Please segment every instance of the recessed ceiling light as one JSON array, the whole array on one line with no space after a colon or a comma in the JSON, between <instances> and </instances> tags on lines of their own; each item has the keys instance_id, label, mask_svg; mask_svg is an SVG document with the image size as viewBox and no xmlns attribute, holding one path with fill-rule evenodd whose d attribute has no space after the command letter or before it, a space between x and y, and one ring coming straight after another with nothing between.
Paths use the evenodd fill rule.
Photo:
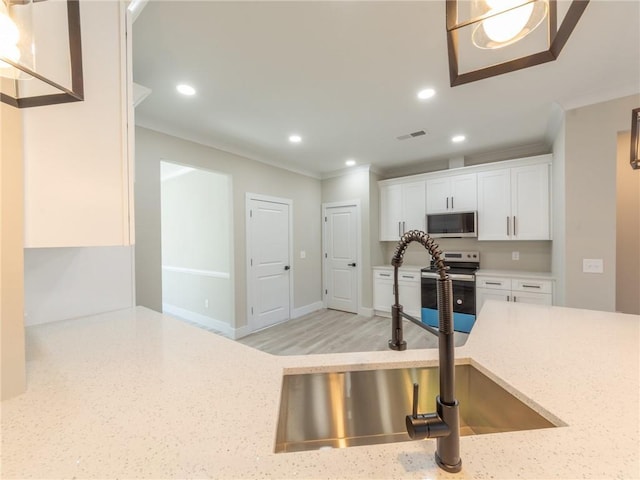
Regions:
<instances>
[{"instance_id":1,"label":"recessed ceiling light","mask_svg":"<svg viewBox=\"0 0 640 480\"><path fill-rule=\"evenodd\" d=\"M356 161L352 159L348 159L347 161L346 159L345 165L349 167L354 166L356 165Z\"/></svg>"},{"instance_id":2,"label":"recessed ceiling light","mask_svg":"<svg viewBox=\"0 0 640 480\"><path fill-rule=\"evenodd\" d=\"M457 143L463 142L467 138L463 135L455 135L457 136L453 136L451 139L452 142Z\"/></svg>"},{"instance_id":3,"label":"recessed ceiling light","mask_svg":"<svg viewBox=\"0 0 640 480\"><path fill-rule=\"evenodd\" d=\"M420 90L417 95L419 99L423 100L428 99L434 96L435 94L435 90L431 88L427 88L427 89Z\"/></svg>"},{"instance_id":4,"label":"recessed ceiling light","mask_svg":"<svg viewBox=\"0 0 640 480\"><path fill-rule=\"evenodd\" d=\"M191 96L195 95L196 91L192 86L184 84L180 84L176 86L176 90L180 93L184 95Z\"/></svg>"},{"instance_id":5,"label":"recessed ceiling light","mask_svg":"<svg viewBox=\"0 0 640 480\"><path fill-rule=\"evenodd\" d=\"M297 135L290 135L289 137L289 141L292 143L300 143L302 140L301 136Z\"/></svg>"}]
</instances>

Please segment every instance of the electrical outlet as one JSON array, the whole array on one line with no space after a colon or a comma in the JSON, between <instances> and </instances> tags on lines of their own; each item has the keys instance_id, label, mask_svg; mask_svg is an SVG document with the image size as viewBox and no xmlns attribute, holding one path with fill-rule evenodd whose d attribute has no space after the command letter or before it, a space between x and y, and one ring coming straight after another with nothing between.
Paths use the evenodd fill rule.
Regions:
<instances>
[{"instance_id":1,"label":"electrical outlet","mask_svg":"<svg viewBox=\"0 0 640 480\"><path fill-rule=\"evenodd\" d=\"M519 255L519 251L513 251L512 254L512 260L516 261L519 260L520 256Z\"/></svg>"},{"instance_id":2,"label":"electrical outlet","mask_svg":"<svg viewBox=\"0 0 640 480\"><path fill-rule=\"evenodd\" d=\"M300 257L301 259L305 259L306 257L306 251L302 250L300 252Z\"/></svg>"},{"instance_id":3,"label":"electrical outlet","mask_svg":"<svg viewBox=\"0 0 640 480\"><path fill-rule=\"evenodd\" d=\"M206 299L204 301L205 308L209 308L209 301L210 300Z\"/></svg>"},{"instance_id":4,"label":"electrical outlet","mask_svg":"<svg viewBox=\"0 0 640 480\"><path fill-rule=\"evenodd\" d=\"M603 273L604 270L603 265L603 259L583 259L583 273Z\"/></svg>"}]
</instances>

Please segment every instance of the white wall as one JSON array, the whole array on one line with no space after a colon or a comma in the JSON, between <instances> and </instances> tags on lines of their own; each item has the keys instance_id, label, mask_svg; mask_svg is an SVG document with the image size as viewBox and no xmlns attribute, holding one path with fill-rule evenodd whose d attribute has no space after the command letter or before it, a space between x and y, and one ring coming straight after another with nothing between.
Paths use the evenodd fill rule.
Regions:
<instances>
[{"instance_id":1,"label":"white wall","mask_svg":"<svg viewBox=\"0 0 640 480\"><path fill-rule=\"evenodd\" d=\"M293 200L293 239L294 261L292 268L294 287L293 307L298 310L317 305L321 302L321 189L319 180L255 161L210 147L140 127L136 127L136 197L144 198L145 202L136 204L136 229L144 221L144 233L138 230L136 246L136 284L145 283L148 289L156 292L147 292L144 298L154 300L160 297L161 284L155 262L159 264L161 255L160 232L159 161L164 160L194 167L214 170L232 176L233 193L235 321L234 329L240 330L247 326L246 303L246 265L245 196L247 192L289 198ZM300 250L306 250L306 259L301 259L299 255ZM144 305L140 296L136 302ZM143 251L146 258L140 258ZM152 173L148 177L143 173Z\"/></svg>"},{"instance_id":2,"label":"white wall","mask_svg":"<svg viewBox=\"0 0 640 480\"><path fill-rule=\"evenodd\" d=\"M24 284L25 306L25 326L34 325L132 307L134 303L133 278L133 247L72 247L70 248L55 248L25 249L24 256L25 279Z\"/></svg>"},{"instance_id":3,"label":"white wall","mask_svg":"<svg viewBox=\"0 0 640 480\"><path fill-rule=\"evenodd\" d=\"M617 99L568 111L565 118L565 167L566 221L565 258L566 306L614 312L616 299L616 165L618 132L630 130L631 110L640 104L640 94ZM604 274L582 273L582 260L586 259L604 259Z\"/></svg>"}]
</instances>

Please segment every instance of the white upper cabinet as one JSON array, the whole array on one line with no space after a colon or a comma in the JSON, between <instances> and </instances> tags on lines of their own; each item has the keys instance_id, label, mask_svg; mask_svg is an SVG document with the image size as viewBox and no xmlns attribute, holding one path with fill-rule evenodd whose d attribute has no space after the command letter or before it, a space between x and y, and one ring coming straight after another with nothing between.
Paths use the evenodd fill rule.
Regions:
<instances>
[{"instance_id":1,"label":"white upper cabinet","mask_svg":"<svg viewBox=\"0 0 640 480\"><path fill-rule=\"evenodd\" d=\"M426 213L434 213L470 211L477 210L477 181L475 172L469 174L455 175L429 179L426 182Z\"/></svg>"},{"instance_id":2,"label":"white upper cabinet","mask_svg":"<svg viewBox=\"0 0 640 480\"><path fill-rule=\"evenodd\" d=\"M128 101L128 88L131 82L127 53L130 47L125 36L126 8L124 2L80 2L85 101L24 109L23 116L25 183L25 247L64 247L129 245L133 243L133 189L132 108Z\"/></svg>"},{"instance_id":3,"label":"white upper cabinet","mask_svg":"<svg viewBox=\"0 0 640 480\"><path fill-rule=\"evenodd\" d=\"M396 241L407 231L414 229L425 230L425 181L406 183L380 182L380 241Z\"/></svg>"},{"instance_id":4,"label":"white upper cabinet","mask_svg":"<svg viewBox=\"0 0 640 480\"><path fill-rule=\"evenodd\" d=\"M478 173L478 240L550 240L549 183L549 165L547 162L505 169L493 170Z\"/></svg>"},{"instance_id":5,"label":"white upper cabinet","mask_svg":"<svg viewBox=\"0 0 640 480\"><path fill-rule=\"evenodd\" d=\"M545 164L526 166L511 169L511 182L512 188L511 199L513 222L512 238L518 240L550 240L550 202L549 165Z\"/></svg>"}]
</instances>

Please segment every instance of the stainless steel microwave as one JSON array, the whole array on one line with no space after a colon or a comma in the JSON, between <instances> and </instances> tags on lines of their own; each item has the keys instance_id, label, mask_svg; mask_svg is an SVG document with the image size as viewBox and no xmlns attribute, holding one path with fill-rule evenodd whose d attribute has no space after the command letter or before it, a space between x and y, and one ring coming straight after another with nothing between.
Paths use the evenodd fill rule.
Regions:
<instances>
[{"instance_id":1,"label":"stainless steel microwave","mask_svg":"<svg viewBox=\"0 0 640 480\"><path fill-rule=\"evenodd\" d=\"M434 214L427 214L426 219L427 233L431 236L436 238L441 237L450 237L454 238L463 237L477 237L477 211L469 211L467 212L444 213Z\"/></svg>"}]
</instances>

